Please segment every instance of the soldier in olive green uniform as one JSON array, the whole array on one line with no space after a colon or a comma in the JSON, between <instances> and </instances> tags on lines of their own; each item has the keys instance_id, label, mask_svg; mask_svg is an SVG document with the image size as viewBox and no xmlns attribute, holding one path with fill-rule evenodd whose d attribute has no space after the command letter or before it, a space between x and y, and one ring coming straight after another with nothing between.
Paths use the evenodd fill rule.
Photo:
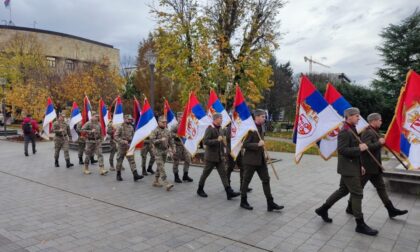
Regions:
<instances>
[{"instance_id":1,"label":"soldier in olive green uniform","mask_svg":"<svg viewBox=\"0 0 420 252\"><path fill-rule=\"evenodd\" d=\"M185 148L181 140L178 136L177 133L179 127L179 123L171 129L172 136L176 146L176 150L173 157L173 171L175 179L173 180L177 183L182 183L182 182L179 177L179 172L178 168L180 160L184 160L183 175L183 176L182 180L188 182L193 182L193 179L188 176L189 167L191 162L191 156ZM176 115L178 116L177 117L178 123L181 121L183 113L181 112Z\"/></svg>"},{"instance_id":2,"label":"soldier in olive green uniform","mask_svg":"<svg viewBox=\"0 0 420 252\"><path fill-rule=\"evenodd\" d=\"M110 141L110 147L111 147L109 159L110 167L110 171L115 171L114 164L114 159L117 148L116 142L114 137L115 133L115 130L112 124L112 120L110 120L107 126L107 134Z\"/></svg>"},{"instance_id":3,"label":"soldier in olive green uniform","mask_svg":"<svg viewBox=\"0 0 420 252\"><path fill-rule=\"evenodd\" d=\"M166 173L164 167L168 152L171 156L175 150L175 146L170 132L167 128L167 122L165 116L160 116L159 119L158 126L151 134L149 138L151 143L153 144L153 150L155 158L156 158L157 168L154 181L152 186L159 187L163 186L159 181L159 177L165 186L167 191L171 190L173 188L173 184L169 183L167 180Z\"/></svg>"},{"instance_id":4,"label":"soldier in olive green uniform","mask_svg":"<svg viewBox=\"0 0 420 252\"><path fill-rule=\"evenodd\" d=\"M365 175L362 175L361 182L363 189L366 184L369 181L374 185L381 200L388 211L389 216L392 218L399 215L403 215L409 212L406 210L400 210L395 208L392 203L388 196L383 178L383 173L382 169L373 159L367 152L362 152L361 159L362 165L365 169ZM368 115L367 120L369 124L368 128L363 131L361 137L362 142L367 144L371 153L372 153L377 161L381 164L381 151L382 147L385 143L385 139L379 135L379 129L382 124L382 119L380 114L376 113L371 113L373 114ZM350 200L346 210L347 213L352 214L352 208Z\"/></svg>"},{"instance_id":5,"label":"soldier in olive green uniform","mask_svg":"<svg viewBox=\"0 0 420 252\"><path fill-rule=\"evenodd\" d=\"M143 178L143 176L137 174L136 165L133 155L126 156L128 149L129 151L130 144L134 135L134 129L132 125L133 120L131 115L124 115L124 123L118 127L115 136L115 140L118 144L117 164L116 169L117 167L117 181L122 181L121 173L122 165L125 156L126 157L130 165L131 170L133 174L134 181L136 181Z\"/></svg>"},{"instance_id":6,"label":"soldier in olive green uniform","mask_svg":"<svg viewBox=\"0 0 420 252\"><path fill-rule=\"evenodd\" d=\"M332 219L328 217L328 209L336 202L347 195L350 191L351 199L352 211L357 223L356 232L372 236L377 235L378 231L370 228L364 221L363 217L362 208L363 189L361 183L361 177L365 172L360 160L361 154L368 149L367 145L358 141L357 131L355 126L360 119L360 111L356 108L349 108L344 111L346 120L338 135L338 141L337 146L338 158L337 171L341 176L339 189L334 192L321 207L315 210L316 214L322 217L325 222L331 223Z\"/></svg>"},{"instance_id":7,"label":"soldier in olive green uniform","mask_svg":"<svg viewBox=\"0 0 420 252\"><path fill-rule=\"evenodd\" d=\"M57 121L53 123L53 130L55 134L54 142L55 148L55 156L54 154L55 162L55 167L59 167L59 161L58 161L60 150L63 149L64 155L66 162L66 167L68 168L74 165L70 163L69 150L69 142L70 130L69 126L64 120L64 115L60 114Z\"/></svg>"},{"instance_id":8,"label":"soldier in olive green uniform","mask_svg":"<svg viewBox=\"0 0 420 252\"><path fill-rule=\"evenodd\" d=\"M214 168L216 168L218 172L226 192L227 198L229 200L240 195L240 193L233 191L228 182L225 169L224 160L224 151L223 136L221 127L222 121L222 115L218 113L213 115L213 124L209 126L206 130L203 140L205 147L205 167L200 178L199 185L197 193L200 197L205 197L209 196L205 193L204 188L205 182L207 178L211 173Z\"/></svg>"},{"instance_id":9,"label":"soldier in olive green uniform","mask_svg":"<svg viewBox=\"0 0 420 252\"><path fill-rule=\"evenodd\" d=\"M155 157L152 150L152 145L150 141L150 139L149 137L144 140L144 144L141 150L142 164L142 174L145 176L149 175L148 174L148 172L152 174L154 174L155 173L152 168L155 161ZM149 164L146 172L146 168L147 156L148 152L150 155L150 157Z\"/></svg>"},{"instance_id":10,"label":"soldier in olive green uniform","mask_svg":"<svg viewBox=\"0 0 420 252\"><path fill-rule=\"evenodd\" d=\"M84 124L81 131L86 133L87 135L85 153L84 168L83 172L87 175L91 173L88 168L89 168L89 161L95 153L98 157L100 175L105 175L109 172L104 167L104 163L101 146L102 142L102 130L98 120L98 114L92 112L92 116L91 120Z\"/></svg>"},{"instance_id":11,"label":"soldier in olive green uniform","mask_svg":"<svg viewBox=\"0 0 420 252\"><path fill-rule=\"evenodd\" d=\"M274 201L271 193L270 182L264 145L263 134L263 128L266 118L266 114L264 110L257 109L254 113L254 120L258 131L253 131L249 132L243 144L245 151L242 158L242 162L244 166L244 171L243 180L241 188L241 202L240 206L245 209L250 210L254 208L248 204L247 195L249 185L255 172L257 173L262 183L263 190L267 201L267 211L280 210L285 207L277 205Z\"/></svg>"}]
</instances>

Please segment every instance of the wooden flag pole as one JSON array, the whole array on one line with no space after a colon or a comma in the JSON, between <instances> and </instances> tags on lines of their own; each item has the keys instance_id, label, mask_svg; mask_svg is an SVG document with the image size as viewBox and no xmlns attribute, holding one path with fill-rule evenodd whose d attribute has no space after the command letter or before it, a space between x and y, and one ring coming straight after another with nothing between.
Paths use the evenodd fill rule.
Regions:
<instances>
[{"instance_id":1,"label":"wooden flag pole","mask_svg":"<svg viewBox=\"0 0 420 252\"><path fill-rule=\"evenodd\" d=\"M370 156L374 161L382 170L383 171L385 170L381 163L380 163L370 151L369 149L366 150ZM355 138L357 139L360 144L362 144L363 143L357 134L351 129L350 130Z\"/></svg>"},{"instance_id":2,"label":"wooden flag pole","mask_svg":"<svg viewBox=\"0 0 420 252\"><path fill-rule=\"evenodd\" d=\"M265 144L263 147L264 151L264 153L266 156L268 160L267 160L270 164L272 168L274 174L277 180L279 180L279 177L273 163L272 162L272 161L265 147ZM260 140L264 140L261 137L261 136L257 128L257 131L256 131Z\"/></svg>"}]
</instances>

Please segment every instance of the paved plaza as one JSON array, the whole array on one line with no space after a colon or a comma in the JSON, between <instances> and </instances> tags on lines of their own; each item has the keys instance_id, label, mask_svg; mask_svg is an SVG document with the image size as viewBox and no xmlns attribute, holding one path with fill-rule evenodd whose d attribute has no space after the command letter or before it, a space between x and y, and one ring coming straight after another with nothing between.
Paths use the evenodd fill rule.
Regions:
<instances>
[{"instance_id":1,"label":"paved plaza","mask_svg":"<svg viewBox=\"0 0 420 252\"><path fill-rule=\"evenodd\" d=\"M163 189L152 187L152 175L134 183L126 161L123 182L115 181L115 171L104 177L99 175L98 165L91 166L92 175L82 175L82 167L77 164L77 152L71 151L71 159L75 166L66 170L62 152L60 158L60 168L54 168L53 142L38 143L38 154L27 157L23 156L23 144L0 140L0 252L21 251L170 251L397 251L405 252L420 251L420 196L389 193L396 207L409 210L409 214L393 219L389 218L374 188L369 183L364 192L363 207L366 223L380 231L378 237L370 237L353 232L356 225L353 217L345 213L347 199L340 200L329 212L334 221L327 225L314 212L338 186L339 176L336 172L336 159L325 162L318 156L305 155L297 167L294 162L292 154L280 153L270 153L274 158L282 158L282 162L274 163L281 180L276 180L270 169L271 185L275 201L279 204L285 205L285 209L278 213L266 211L266 203L259 178L254 176L251 186L254 190L247 197L254 210L250 212L239 207L240 198L227 201L220 179L214 170L208 179L205 188L209 198L201 198L196 195L197 184L202 168L190 167L190 176L195 179L193 183L176 184L173 191L167 192ZM239 174L234 172L232 186L235 190L239 189ZM173 180L171 164L166 164L168 179ZM140 165L140 155L136 152L136 164ZM104 154L105 162L108 165L108 154Z\"/></svg>"}]
</instances>

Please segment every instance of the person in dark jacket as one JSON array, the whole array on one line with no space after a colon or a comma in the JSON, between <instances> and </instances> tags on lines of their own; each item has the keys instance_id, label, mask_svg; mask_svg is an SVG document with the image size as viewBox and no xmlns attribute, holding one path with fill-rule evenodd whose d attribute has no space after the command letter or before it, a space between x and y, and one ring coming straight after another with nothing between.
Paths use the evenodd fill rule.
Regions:
<instances>
[{"instance_id":1,"label":"person in dark jacket","mask_svg":"<svg viewBox=\"0 0 420 252\"><path fill-rule=\"evenodd\" d=\"M32 144L32 151L34 155L36 152L36 136L39 132L39 127L36 121L32 118L30 114L27 114L22 123L22 129L24 137L24 152L25 156L28 156L28 145L30 141Z\"/></svg>"},{"instance_id":2,"label":"person in dark jacket","mask_svg":"<svg viewBox=\"0 0 420 252\"><path fill-rule=\"evenodd\" d=\"M244 173L241 188L241 200L240 207L251 211L254 208L247 202L247 194L250 183L255 172L257 173L262 183L263 190L267 201L267 211L280 210L284 208L284 206L279 206L274 202L270 186L270 179L268 171L267 162L264 146L265 145L263 133L263 128L266 118L266 114L264 110L257 109L254 113L254 120L258 131L253 131L249 132L244 142L243 147L245 151L242 158L242 162L244 166Z\"/></svg>"},{"instance_id":3,"label":"person in dark jacket","mask_svg":"<svg viewBox=\"0 0 420 252\"><path fill-rule=\"evenodd\" d=\"M355 231L364 234L373 236L378 234L378 231L371 228L364 222L362 208L363 188L361 184L361 176L365 174L365 170L361 165L361 155L368 149L368 145L364 143L360 143L357 134L356 127L355 127L360 119L360 112L358 108L352 107L344 110L345 118L345 122L338 135L338 142L337 146L338 158L337 172L341 175L339 189L332 194L321 207L315 210L316 214L322 217L325 222L331 223L332 219L328 217L328 209L332 207L337 201L344 197L349 193L351 194L351 201L352 209L357 225Z\"/></svg>"},{"instance_id":4,"label":"person in dark jacket","mask_svg":"<svg viewBox=\"0 0 420 252\"><path fill-rule=\"evenodd\" d=\"M213 124L209 126L206 130L203 140L205 147L205 167L202 174L200 178L197 194L202 197L207 197L208 195L204 192L204 188L205 182L207 178L211 173L214 168L216 168L218 172L226 192L227 198L229 200L240 195L240 192L234 192L230 186L226 175L224 161L224 156L223 149L224 151L223 136L221 127L222 121L222 115L218 113L213 115Z\"/></svg>"},{"instance_id":5,"label":"person in dark jacket","mask_svg":"<svg viewBox=\"0 0 420 252\"><path fill-rule=\"evenodd\" d=\"M406 210L400 210L394 207L391 201L388 196L383 178L383 172L381 167L376 162L367 152L362 152L361 159L362 165L365 169L365 174L361 177L361 182L363 189L369 180L377 191L378 195L383 203L388 212L390 218L392 218L401 215L407 214L409 212ZM382 147L385 143L385 139L379 134L379 129L382 124L382 116L378 113L373 113L368 115L367 119L369 126L362 132L361 137L362 142L367 144L370 151L378 162L382 165L381 158L381 151ZM350 214L353 214L351 205L351 201L349 199L349 203L345 211Z\"/></svg>"}]
</instances>

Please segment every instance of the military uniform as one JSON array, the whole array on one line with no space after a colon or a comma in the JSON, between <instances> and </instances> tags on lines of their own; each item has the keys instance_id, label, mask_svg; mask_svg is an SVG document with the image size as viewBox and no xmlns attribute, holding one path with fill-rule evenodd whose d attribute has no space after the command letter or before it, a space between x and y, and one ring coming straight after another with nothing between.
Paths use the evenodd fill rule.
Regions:
<instances>
[{"instance_id":1,"label":"military uniform","mask_svg":"<svg viewBox=\"0 0 420 252\"><path fill-rule=\"evenodd\" d=\"M117 165L116 167L117 171L117 180L120 181L122 180L121 175L122 164L124 160L124 157L126 157L129 163L131 170L133 174L134 181L136 181L143 178L143 176L138 175L136 168L136 164L135 162L134 155L126 155L128 150L129 150L130 144L134 135L134 129L130 122L125 122L119 126L116 131L115 136L115 140L118 144ZM130 115L126 115L124 119L128 120L132 119Z\"/></svg>"},{"instance_id":2,"label":"military uniform","mask_svg":"<svg viewBox=\"0 0 420 252\"><path fill-rule=\"evenodd\" d=\"M204 157L205 161L205 167L200 178L199 183L199 187L197 191L197 194L202 197L207 197L207 195L204 191L204 187L206 179L211 173L214 168L216 168L226 192L228 201L232 198L239 196L239 193L232 190L228 182L225 169L224 160L224 146L222 141L219 141L219 137L223 137L221 127L213 124L208 127L205 132L203 140L203 144L205 145L205 153ZM215 118L215 116L212 117Z\"/></svg>"},{"instance_id":3,"label":"military uniform","mask_svg":"<svg viewBox=\"0 0 420 252\"><path fill-rule=\"evenodd\" d=\"M85 134L84 135L81 131L82 127L82 123L81 121L76 124L76 129L75 129L78 135L78 141L77 139L78 146L78 150L79 164L84 164L83 158L83 154L85 150L86 145L86 141Z\"/></svg>"},{"instance_id":4,"label":"military uniform","mask_svg":"<svg viewBox=\"0 0 420 252\"><path fill-rule=\"evenodd\" d=\"M70 130L69 126L66 122L58 120L53 124L53 131L55 134L54 142L55 152L54 156L55 160L55 166L59 168L59 163L58 161L60 150L63 149L64 155L66 162L66 167L68 168L74 165L70 163L69 150L69 142Z\"/></svg>"},{"instance_id":5,"label":"military uniform","mask_svg":"<svg viewBox=\"0 0 420 252\"><path fill-rule=\"evenodd\" d=\"M117 145L114 137L115 133L115 130L113 126L112 125L112 121L108 123L107 130L107 134L110 141L110 148L111 146L110 154L109 158L110 168L111 171L115 171L114 164L114 160L115 154L117 150Z\"/></svg>"},{"instance_id":6,"label":"military uniform","mask_svg":"<svg viewBox=\"0 0 420 252\"><path fill-rule=\"evenodd\" d=\"M166 127L162 128L159 126L152 132L149 138L153 146L153 153L155 157L157 168L155 176L155 180L153 183L154 186L159 187L162 185L159 182L159 177L166 187L168 191L174 186L168 182L166 174L164 167L166 160L168 151L174 151L175 147L170 131ZM162 119L160 118L159 122L164 121L166 122L166 119Z\"/></svg>"},{"instance_id":7,"label":"military uniform","mask_svg":"<svg viewBox=\"0 0 420 252\"><path fill-rule=\"evenodd\" d=\"M182 182L179 178L179 172L178 167L181 160L184 160L183 174L183 181L191 182L193 181L188 175L189 168L191 161L191 156L185 148L181 140L178 136L177 133L179 126L177 125L171 129L172 136L175 144L176 148L175 152L173 156L173 172L175 176L175 182L179 183L183 183Z\"/></svg>"},{"instance_id":8,"label":"military uniform","mask_svg":"<svg viewBox=\"0 0 420 252\"><path fill-rule=\"evenodd\" d=\"M154 174L154 172L152 168L155 161L155 157L152 150L152 145L150 141L150 139L149 137L145 139L144 142L143 146L141 150L142 164L142 171L143 175L147 175L147 172ZM150 155L150 157L149 164L146 172L146 168L147 156L148 152Z\"/></svg>"},{"instance_id":9,"label":"military uniform","mask_svg":"<svg viewBox=\"0 0 420 252\"><path fill-rule=\"evenodd\" d=\"M95 152L98 157L100 172L101 175L105 175L109 172L104 168L104 163L101 146L102 142L102 136L101 132L102 130L99 122L94 122L91 118L91 120L84 124L81 131L87 134L85 151L84 170L84 174L90 174L89 167L89 160L94 157Z\"/></svg>"}]
</instances>

